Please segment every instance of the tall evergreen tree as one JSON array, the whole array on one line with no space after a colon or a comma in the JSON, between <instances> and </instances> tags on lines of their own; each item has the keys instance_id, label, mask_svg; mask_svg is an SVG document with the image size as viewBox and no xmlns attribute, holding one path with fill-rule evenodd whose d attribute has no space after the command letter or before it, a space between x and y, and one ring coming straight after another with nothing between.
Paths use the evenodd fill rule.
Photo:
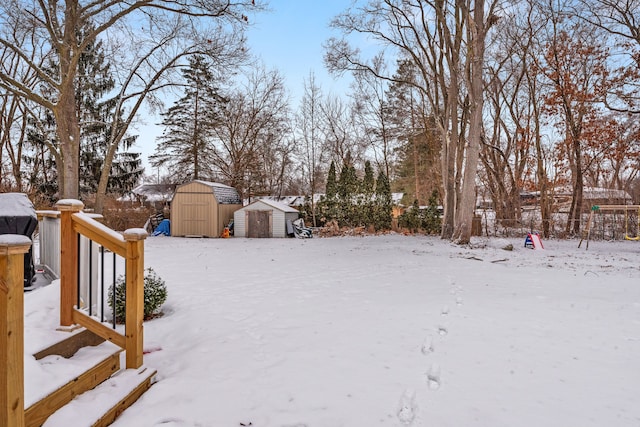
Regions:
<instances>
[{"instance_id":1,"label":"tall evergreen tree","mask_svg":"<svg viewBox=\"0 0 640 427\"><path fill-rule=\"evenodd\" d=\"M361 192L365 197L369 197L374 194L375 186L375 178L373 168L370 161L366 160L364 167L364 176L362 182L361 188Z\"/></svg>"},{"instance_id":2,"label":"tall evergreen tree","mask_svg":"<svg viewBox=\"0 0 640 427\"><path fill-rule=\"evenodd\" d=\"M384 172L380 170L376 183L375 202L376 200L375 211L375 220L374 225L376 229L381 230L390 229L392 224L392 198L390 186L388 179Z\"/></svg>"},{"instance_id":3,"label":"tall evergreen tree","mask_svg":"<svg viewBox=\"0 0 640 427\"><path fill-rule=\"evenodd\" d=\"M438 194L437 190L433 190L429 199L428 205L424 215L423 228L426 233L433 234L439 234L441 230L442 223L438 206Z\"/></svg>"},{"instance_id":4,"label":"tall evergreen tree","mask_svg":"<svg viewBox=\"0 0 640 427\"><path fill-rule=\"evenodd\" d=\"M335 163L333 160L330 165L329 170L327 176L327 180L325 194L325 198L324 202L325 206L323 210L324 215L326 222L338 218L337 205L338 207L337 195L338 197L338 184L336 178L336 170Z\"/></svg>"},{"instance_id":5,"label":"tall evergreen tree","mask_svg":"<svg viewBox=\"0 0 640 427\"><path fill-rule=\"evenodd\" d=\"M358 215L359 223L366 226L374 223L374 204L375 178L373 168L370 161L366 160L364 167L364 176L360 186L360 191L358 197Z\"/></svg>"},{"instance_id":6,"label":"tall evergreen tree","mask_svg":"<svg viewBox=\"0 0 640 427\"><path fill-rule=\"evenodd\" d=\"M325 192L327 200L335 199L338 193L338 189L336 179L336 170L335 163L336 162L332 161L328 172L326 188Z\"/></svg>"},{"instance_id":7,"label":"tall evergreen tree","mask_svg":"<svg viewBox=\"0 0 640 427\"><path fill-rule=\"evenodd\" d=\"M341 225L350 226L358 225L358 220L355 207L355 201L359 188L359 184L355 169L350 160L348 155L343 165L338 182L338 193L340 204L340 212L338 220Z\"/></svg>"},{"instance_id":8,"label":"tall evergreen tree","mask_svg":"<svg viewBox=\"0 0 640 427\"><path fill-rule=\"evenodd\" d=\"M162 124L165 128L163 135L158 138L159 142L154 154L149 158L153 167L166 167L176 182L184 182L193 179L211 179L213 174L210 166L214 161L215 148L211 143L213 129L220 121L222 105L226 102L219 87L220 80L213 74L211 62L201 55L193 55L189 61L189 67L182 72L185 82L184 96L175 102L173 106L164 114Z\"/></svg>"},{"instance_id":9,"label":"tall evergreen tree","mask_svg":"<svg viewBox=\"0 0 640 427\"><path fill-rule=\"evenodd\" d=\"M80 127L79 156L80 165L79 174L79 194L83 196L96 193L103 167L107 149L107 143L113 130L109 125L116 106L112 99L104 99L115 86L115 82L110 64L106 60L102 41L87 43L78 61L78 73L74 81L75 95L75 110ZM31 182L37 185L41 192L54 200L58 191L56 178L58 173L57 168L60 159L52 154L57 152L59 144L55 129L57 125L55 117L51 111L41 108L42 113L39 119L33 117L30 123L29 138L34 147L36 155L29 159L29 163L36 173L31 175ZM121 148L125 150L117 154L119 160L117 166L112 167L108 185L108 192L123 194L131 190L137 183L143 172L139 153L132 153L128 151L138 136L130 136L123 138ZM45 71L54 79L60 72L59 64L50 61ZM86 33L93 30L92 24L87 24L76 31L79 39L83 39ZM54 92L48 92L45 87L44 92L53 98Z\"/></svg>"},{"instance_id":10,"label":"tall evergreen tree","mask_svg":"<svg viewBox=\"0 0 640 427\"><path fill-rule=\"evenodd\" d=\"M359 184L355 169L348 155L343 164L339 178L338 185L338 194L342 201L349 201L359 192Z\"/></svg>"}]
</instances>

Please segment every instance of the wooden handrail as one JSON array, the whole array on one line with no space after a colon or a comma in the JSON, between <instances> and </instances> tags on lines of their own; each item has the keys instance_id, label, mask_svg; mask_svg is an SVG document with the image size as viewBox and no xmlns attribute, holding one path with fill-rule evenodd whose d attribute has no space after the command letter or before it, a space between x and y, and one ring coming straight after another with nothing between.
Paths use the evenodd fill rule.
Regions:
<instances>
[{"instance_id":1,"label":"wooden handrail","mask_svg":"<svg viewBox=\"0 0 640 427\"><path fill-rule=\"evenodd\" d=\"M123 257L126 257L126 250L127 252L126 242L121 234L100 223L86 214L79 212L73 216L73 225L76 232L85 236L91 240L98 242L107 249Z\"/></svg>"},{"instance_id":2,"label":"wooden handrail","mask_svg":"<svg viewBox=\"0 0 640 427\"><path fill-rule=\"evenodd\" d=\"M67 199L59 201L56 206L60 212L61 248L60 295L60 326L68 328L75 324L83 326L105 339L124 348L126 355L126 368L139 368L143 362L143 327L144 305L144 242L148 233L143 229L136 228L127 230L122 235L100 223L82 212L83 205L81 201ZM78 283L78 235L84 236L125 259L126 315L124 337L76 308Z\"/></svg>"},{"instance_id":3,"label":"wooden handrail","mask_svg":"<svg viewBox=\"0 0 640 427\"><path fill-rule=\"evenodd\" d=\"M17 235L0 235L0 426L13 427L24 427L25 423L24 412L24 281L24 255L28 252L32 242L27 236Z\"/></svg>"}]
</instances>

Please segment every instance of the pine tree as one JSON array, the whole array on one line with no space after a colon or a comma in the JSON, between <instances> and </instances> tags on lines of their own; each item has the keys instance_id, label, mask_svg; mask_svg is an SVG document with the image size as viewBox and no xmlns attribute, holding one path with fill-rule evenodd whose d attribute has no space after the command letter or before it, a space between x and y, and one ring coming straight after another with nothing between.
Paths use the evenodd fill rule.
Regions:
<instances>
[{"instance_id":1,"label":"pine tree","mask_svg":"<svg viewBox=\"0 0 640 427\"><path fill-rule=\"evenodd\" d=\"M358 212L359 224L366 226L374 224L374 203L375 181L374 171L370 161L366 160L364 168L364 175L358 197Z\"/></svg>"},{"instance_id":2,"label":"pine tree","mask_svg":"<svg viewBox=\"0 0 640 427\"><path fill-rule=\"evenodd\" d=\"M75 89L75 110L80 124L79 183L79 195L95 194L102 171L107 148L107 141L114 130L108 125L116 107L114 100L105 98L116 87L110 64L106 62L103 43L98 41L89 44L81 54L78 63L78 72L74 83ZM52 112L43 109L41 118L37 124L32 120L30 125L29 138L37 154L28 160L33 169L29 180L45 195L54 200L58 191L57 184L57 166L56 161L44 141L58 145L55 129L56 122ZM113 176L109 177L108 191L121 195L129 191L136 185L143 173L141 165L140 153L132 153L128 151L137 137L129 135L123 139L121 152L116 154L119 159L118 164L111 169ZM57 64L51 61L45 69L56 80L61 68ZM84 39L84 34L93 30L92 25L88 23L82 28L78 29L78 39ZM45 96L53 97L53 91L49 91L43 86Z\"/></svg>"},{"instance_id":3,"label":"pine tree","mask_svg":"<svg viewBox=\"0 0 640 427\"><path fill-rule=\"evenodd\" d=\"M394 189L405 194L403 202L409 203L417 198L419 204L425 204L431 191L440 187L442 181L441 174L440 153L441 149L434 117L427 109L424 94L420 93L410 82L415 82L418 78L418 71L413 61L406 59L400 59L397 63L397 69L393 77L398 80L389 86L389 95L390 106L388 111L394 132L400 143L397 152L398 165L393 184Z\"/></svg>"},{"instance_id":4,"label":"pine tree","mask_svg":"<svg viewBox=\"0 0 640 427\"><path fill-rule=\"evenodd\" d=\"M361 193L366 196L370 196L374 194L375 188L375 180L374 173L373 169L369 160L368 159L365 163L364 171L364 175L361 188Z\"/></svg>"},{"instance_id":5,"label":"pine tree","mask_svg":"<svg viewBox=\"0 0 640 427\"><path fill-rule=\"evenodd\" d=\"M338 183L339 209L338 218L340 225L349 226L353 226L358 225L355 206L355 198L359 188L359 184L354 166L350 163L350 159L347 157L341 171Z\"/></svg>"},{"instance_id":6,"label":"pine tree","mask_svg":"<svg viewBox=\"0 0 640 427\"><path fill-rule=\"evenodd\" d=\"M419 204L416 198L413 203L403 214L399 216L398 221L399 227L406 228L413 232L417 232L418 230L423 228L423 219L420 210Z\"/></svg>"},{"instance_id":7,"label":"pine tree","mask_svg":"<svg viewBox=\"0 0 640 427\"><path fill-rule=\"evenodd\" d=\"M338 185L336 179L336 173L335 162L332 160L327 176L327 180L325 194L324 207L319 207L323 212L325 222L338 218L337 206L338 204L337 196L338 192Z\"/></svg>"},{"instance_id":8,"label":"pine tree","mask_svg":"<svg viewBox=\"0 0 640 427\"><path fill-rule=\"evenodd\" d=\"M325 192L327 200L331 200L336 198L338 190L336 179L336 172L335 163L336 162L332 161L328 172L327 179L326 188Z\"/></svg>"},{"instance_id":9,"label":"pine tree","mask_svg":"<svg viewBox=\"0 0 640 427\"><path fill-rule=\"evenodd\" d=\"M154 154L149 158L153 167L165 166L176 182L184 182L194 179L211 179L213 174L210 167L213 163L214 148L210 141L213 129L219 122L222 112L222 106L226 101L220 92L219 83L211 70L211 64L204 56L196 55L189 59L189 67L182 72L185 80L185 89L184 96L175 102L173 106L165 113L162 123L165 127L165 132L159 139L159 143Z\"/></svg>"},{"instance_id":10,"label":"pine tree","mask_svg":"<svg viewBox=\"0 0 640 427\"><path fill-rule=\"evenodd\" d=\"M385 230L391 228L392 220L392 198L390 186L388 179L384 172L380 171L376 182L375 201L375 220L374 225L377 230Z\"/></svg>"},{"instance_id":11,"label":"pine tree","mask_svg":"<svg viewBox=\"0 0 640 427\"><path fill-rule=\"evenodd\" d=\"M426 233L431 234L439 234L441 230L442 223L438 206L438 190L433 190L429 199L429 203L424 215L423 224L423 228Z\"/></svg>"}]
</instances>

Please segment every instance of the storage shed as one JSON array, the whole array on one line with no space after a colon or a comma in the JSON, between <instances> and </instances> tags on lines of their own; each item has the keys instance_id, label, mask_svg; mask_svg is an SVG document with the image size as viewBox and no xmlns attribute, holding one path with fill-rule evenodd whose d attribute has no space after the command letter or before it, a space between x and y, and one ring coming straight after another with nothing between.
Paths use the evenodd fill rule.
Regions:
<instances>
[{"instance_id":1,"label":"storage shed","mask_svg":"<svg viewBox=\"0 0 640 427\"><path fill-rule=\"evenodd\" d=\"M171 236L219 237L234 215L235 211L242 207L240 196L234 188L218 183L198 180L178 186L171 202Z\"/></svg>"},{"instance_id":2,"label":"storage shed","mask_svg":"<svg viewBox=\"0 0 640 427\"><path fill-rule=\"evenodd\" d=\"M262 199L254 202L236 211L234 215L234 236L241 237L250 237L254 238L265 237L288 237L287 224L287 220L292 222L299 218L299 211L287 205L266 199Z\"/></svg>"}]
</instances>

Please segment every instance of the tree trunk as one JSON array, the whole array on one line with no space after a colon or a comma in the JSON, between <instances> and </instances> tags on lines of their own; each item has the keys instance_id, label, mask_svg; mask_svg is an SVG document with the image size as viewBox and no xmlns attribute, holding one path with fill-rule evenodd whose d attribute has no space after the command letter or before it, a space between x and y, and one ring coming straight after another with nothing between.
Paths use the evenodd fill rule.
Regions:
<instances>
[{"instance_id":1,"label":"tree trunk","mask_svg":"<svg viewBox=\"0 0 640 427\"><path fill-rule=\"evenodd\" d=\"M581 219L582 213L584 180L583 176L581 156L582 156L580 142L578 139L574 146L576 158L576 175L573 194L574 202L573 201L574 209L572 220L572 233L577 236L580 232L581 226Z\"/></svg>"},{"instance_id":2,"label":"tree trunk","mask_svg":"<svg viewBox=\"0 0 640 427\"><path fill-rule=\"evenodd\" d=\"M60 142L60 151L62 163L58 165L58 182L60 198L65 199L79 199L79 152L80 130L75 108L75 102L73 98L73 91L71 91L71 96L65 96L60 99L57 107L54 112L57 126L56 133Z\"/></svg>"},{"instance_id":3,"label":"tree trunk","mask_svg":"<svg viewBox=\"0 0 640 427\"><path fill-rule=\"evenodd\" d=\"M77 35L78 1L66 1L65 6L65 23L63 41L58 45L60 64L60 84L58 92L60 97L53 111L56 121L56 132L59 141L62 164L58 164L58 180L60 197L64 199L79 199L79 168L80 146L80 128L76 104L74 78L77 66L77 59L74 55L78 45Z\"/></svg>"},{"instance_id":4,"label":"tree trunk","mask_svg":"<svg viewBox=\"0 0 640 427\"><path fill-rule=\"evenodd\" d=\"M454 152L455 145L450 133L445 129L443 131L442 154L441 162L442 164L444 199L444 216L442 225L441 236L442 239L451 239L453 235L454 225L455 201L455 159Z\"/></svg>"},{"instance_id":5,"label":"tree trunk","mask_svg":"<svg viewBox=\"0 0 640 427\"><path fill-rule=\"evenodd\" d=\"M457 219L453 237L456 244L468 244L471 238L472 230L472 220L475 212L476 196L475 192L477 169L481 144L483 101L483 71L486 27L484 21L484 0L476 0L474 4L473 20L470 27L470 38L472 53L469 81L470 118L469 127L469 142L466 152L464 172L461 193L461 200L460 207L456 215Z\"/></svg>"}]
</instances>

